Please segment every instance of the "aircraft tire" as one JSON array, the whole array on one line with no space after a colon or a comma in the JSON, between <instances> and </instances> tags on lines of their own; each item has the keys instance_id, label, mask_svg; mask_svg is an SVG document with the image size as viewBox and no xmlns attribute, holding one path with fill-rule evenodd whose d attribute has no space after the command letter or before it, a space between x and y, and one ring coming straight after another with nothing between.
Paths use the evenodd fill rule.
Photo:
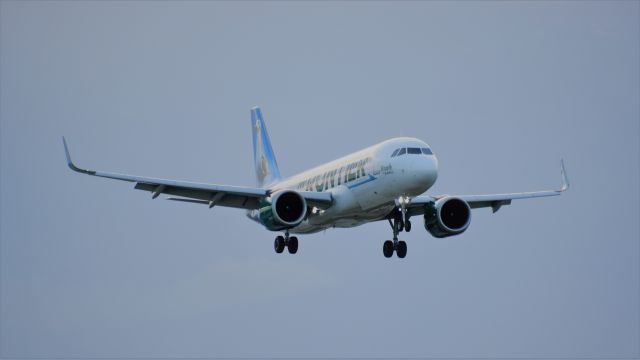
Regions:
<instances>
[{"instance_id":1,"label":"aircraft tire","mask_svg":"<svg viewBox=\"0 0 640 360\"><path fill-rule=\"evenodd\" d=\"M290 254L296 254L298 250L298 241L297 237L290 237L289 240L287 247Z\"/></svg>"},{"instance_id":2,"label":"aircraft tire","mask_svg":"<svg viewBox=\"0 0 640 360\"><path fill-rule=\"evenodd\" d=\"M407 220L404 227L406 232L410 232L411 230L411 224L410 220Z\"/></svg>"},{"instance_id":3,"label":"aircraft tire","mask_svg":"<svg viewBox=\"0 0 640 360\"><path fill-rule=\"evenodd\" d=\"M400 258L405 258L405 257L407 253L407 245L405 241L399 241L398 244L396 251L397 256Z\"/></svg>"},{"instance_id":4,"label":"aircraft tire","mask_svg":"<svg viewBox=\"0 0 640 360\"><path fill-rule=\"evenodd\" d=\"M283 236L277 236L275 239L274 244L274 248L276 253L281 253L284 251L285 245L285 241Z\"/></svg>"},{"instance_id":5,"label":"aircraft tire","mask_svg":"<svg viewBox=\"0 0 640 360\"><path fill-rule=\"evenodd\" d=\"M394 249L393 242L389 240L388 240L384 242L383 247L383 253L386 258L390 258L393 254Z\"/></svg>"}]
</instances>

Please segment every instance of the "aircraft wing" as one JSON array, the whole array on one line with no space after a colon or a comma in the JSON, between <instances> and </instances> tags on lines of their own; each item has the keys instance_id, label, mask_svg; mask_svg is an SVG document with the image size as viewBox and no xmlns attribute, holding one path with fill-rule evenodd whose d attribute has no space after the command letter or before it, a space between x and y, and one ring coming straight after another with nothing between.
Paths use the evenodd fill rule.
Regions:
<instances>
[{"instance_id":1,"label":"aircraft wing","mask_svg":"<svg viewBox=\"0 0 640 360\"><path fill-rule=\"evenodd\" d=\"M467 202L472 209L476 208L491 207L494 213L498 211L503 205L510 205L512 200L554 196L560 195L569 188L569 182L565 171L564 162L561 160L561 169L562 185L560 189L556 190L515 193L479 195L448 195L426 196L420 196L412 198L406 206L408 215L411 216L424 214L425 209L425 205L432 203L442 198L449 196L459 198Z\"/></svg>"},{"instance_id":2,"label":"aircraft wing","mask_svg":"<svg viewBox=\"0 0 640 360\"><path fill-rule=\"evenodd\" d=\"M154 178L84 169L78 167L72 162L66 141L63 137L66 158L68 166L74 171L94 176L131 182L135 183L134 189L150 191L154 200L161 194L175 195L180 198L167 198L170 200L202 204L206 204L211 208L215 206L221 206L248 209L258 209L260 201L271 194L268 189L248 187L212 184L200 183ZM300 192L310 206L314 206L324 210L332 205L332 198L330 192Z\"/></svg>"}]
</instances>

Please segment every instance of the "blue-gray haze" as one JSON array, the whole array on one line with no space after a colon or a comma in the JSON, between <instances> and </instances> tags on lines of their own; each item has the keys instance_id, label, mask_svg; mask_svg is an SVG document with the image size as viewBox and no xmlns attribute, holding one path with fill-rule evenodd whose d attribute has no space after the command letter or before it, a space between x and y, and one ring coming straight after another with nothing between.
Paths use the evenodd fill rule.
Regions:
<instances>
[{"instance_id":1,"label":"blue-gray haze","mask_svg":"<svg viewBox=\"0 0 640 360\"><path fill-rule=\"evenodd\" d=\"M504 2L108 2L2 1L0 5L1 77L0 357L306 356L433 357L639 357L639 195L640 3L636 1ZM562 197L519 201L497 212L475 209L470 229L460 236L434 240L415 218L413 231L402 235L410 247L406 260L383 258L382 243L392 235L386 222L301 237L298 255L275 255L272 245L274 234L249 221L240 210L175 203L132 189L132 184L71 173L64 160L61 136L66 135L75 162L85 167L150 176L226 184L254 185L248 109L261 104L281 169L286 176L393 136L415 136L429 142L440 160L440 176L430 194L468 194L552 189L560 186L559 160L564 157L573 187Z\"/></svg>"}]
</instances>

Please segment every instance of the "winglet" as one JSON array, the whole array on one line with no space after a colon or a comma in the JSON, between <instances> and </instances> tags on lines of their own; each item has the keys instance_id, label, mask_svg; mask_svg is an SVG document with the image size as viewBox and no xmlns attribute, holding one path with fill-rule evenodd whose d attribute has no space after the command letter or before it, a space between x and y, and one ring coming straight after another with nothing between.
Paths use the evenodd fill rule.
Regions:
<instances>
[{"instance_id":1,"label":"winglet","mask_svg":"<svg viewBox=\"0 0 640 360\"><path fill-rule=\"evenodd\" d=\"M94 171L92 171L79 168L72 162L67 143L65 137L63 136L62 138L65 151L65 153L67 164L70 169L74 171L91 175L95 175L97 173Z\"/></svg>"},{"instance_id":2,"label":"winglet","mask_svg":"<svg viewBox=\"0 0 640 360\"><path fill-rule=\"evenodd\" d=\"M68 166L72 169L75 170L74 167L73 162L72 162L65 137L64 136L62 137L65 153L65 154Z\"/></svg>"},{"instance_id":3,"label":"winglet","mask_svg":"<svg viewBox=\"0 0 640 360\"><path fill-rule=\"evenodd\" d=\"M561 169L562 185L561 189L558 191L563 192L569 189L570 185L566 172L564 162L562 158L561 161Z\"/></svg>"}]
</instances>

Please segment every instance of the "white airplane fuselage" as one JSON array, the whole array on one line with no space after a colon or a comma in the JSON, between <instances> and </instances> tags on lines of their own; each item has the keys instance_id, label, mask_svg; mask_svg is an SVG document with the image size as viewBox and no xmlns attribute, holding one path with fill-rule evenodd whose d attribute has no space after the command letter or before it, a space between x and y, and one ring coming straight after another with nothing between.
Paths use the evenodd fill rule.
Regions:
<instances>
[{"instance_id":1,"label":"white airplane fuselage","mask_svg":"<svg viewBox=\"0 0 640 360\"><path fill-rule=\"evenodd\" d=\"M272 192L284 190L331 192L334 204L327 210L313 209L302 223L290 230L291 233L312 233L335 227L353 227L369 222L384 219L396 206L399 198L417 196L427 191L436 181L438 172L438 160L426 143L416 138L403 137L390 139L283 180L266 187ZM391 157L397 149L414 149L410 155L406 150L402 155ZM258 210L252 210L247 213L250 218L259 221ZM429 149L424 153L415 153L415 149Z\"/></svg>"}]
</instances>

